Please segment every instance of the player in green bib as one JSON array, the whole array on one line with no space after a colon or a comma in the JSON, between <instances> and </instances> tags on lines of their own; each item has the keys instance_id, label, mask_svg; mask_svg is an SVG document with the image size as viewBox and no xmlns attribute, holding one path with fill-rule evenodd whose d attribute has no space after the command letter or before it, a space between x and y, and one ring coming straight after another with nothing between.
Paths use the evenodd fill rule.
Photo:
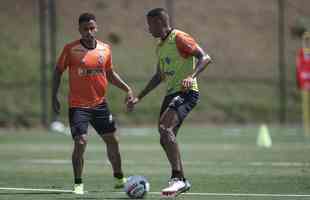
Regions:
<instances>
[{"instance_id":1,"label":"player in green bib","mask_svg":"<svg viewBox=\"0 0 310 200\"><path fill-rule=\"evenodd\" d=\"M196 59L195 57L189 55L185 52L181 56L180 52L185 50L186 46L184 48L184 42L189 42L188 46L189 45L196 45L192 39L190 39L190 36L183 32L175 29L173 29L167 37L167 38L159 43L157 49L157 53L159 60L159 66L160 70L163 74L163 79L167 81L167 95L168 95L185 90L181 83L185 77L192 73L195 67ZM199 92L198 91L198 87L196 78L193 78L191 86L187 89Z\"/></svg>"},{"instance_id":2,"label":"player in green bib","mask_svg":"<svg viewBox=\"0 0 310 200\"><path fill-rule=\"evenodd\" d=\"M167 88L166 95L162 104L158 126L160 137L160 143L165 152L171 167L171 176L167 187L163 188L162 192L162 196L167 197L174 197L181 193L188 191L191 186L189 180L185 179L179 147L176 138L179 129L183 121L197 103L199 98L199 92L197 82L197 77L207 66L211 61L211 59L196 42L190 35L179 30L174 29L170 26L169 17L166 10L162 8L155 8L148 12L146 16L149 30L153 37L160 39L157 49L158 62L156 72L151 79L145 88L141 91L137 97L132 100L127 102L128 109L132 110L135 104L141 101L142 98L159 85L163 81L167 82Z\"/></svg>"}]
</instances>

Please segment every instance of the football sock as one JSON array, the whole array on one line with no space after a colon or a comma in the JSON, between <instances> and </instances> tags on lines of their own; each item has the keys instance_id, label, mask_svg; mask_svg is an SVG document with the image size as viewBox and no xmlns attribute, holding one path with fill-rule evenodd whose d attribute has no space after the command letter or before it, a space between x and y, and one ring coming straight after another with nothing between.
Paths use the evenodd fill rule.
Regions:
<instances>
[{"instance_id":1,"label":"football sock","mask_svg":"<svg viewBox=\"0 0 310 200\"><path fill-rule=\"evenodd\" d=\"M184 178L181 171L176 170L172 170L172 173L171 178L177 178L184 179Z\"/></svg>"},{"instance_id":2,"label":"football sock","mask_svg":"<svg viewBox=\"0 0 310 200\"><path fill-rule=\"evenodd\" d=\"M122 179L124 177L123 174L124 173L114 173L113 176L118 179Z\"/></svg>"},{"instance_id":3,"label":"football sock","mask_svg":"<svg viewBox=\"0 0 310 200\"><path fill-rule=\"evenodd\" d=\"M82 178L75 178L74 181L75 184L81 184L82 182Z\"/></svg>"}]
</instances>

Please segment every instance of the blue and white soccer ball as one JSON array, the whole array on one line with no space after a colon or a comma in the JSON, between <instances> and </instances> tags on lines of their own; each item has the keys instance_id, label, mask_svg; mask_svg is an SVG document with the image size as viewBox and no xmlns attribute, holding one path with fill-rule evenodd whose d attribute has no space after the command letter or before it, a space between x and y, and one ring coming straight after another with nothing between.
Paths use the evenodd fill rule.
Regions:
<instances>
[{"instance_id":1,"label":"blue and white soccer ball","mask_svg":"<svg viewBox=\"0 0 310 200\"><path fill-rule=\"evenodd\" d=\"M125 192L130 198L135 199L140 199L144 198L149 191L150 189L150 185L147 179L143 176L131 176L129 177L128 178L126 184L125 182L124 190Z\"/></svg>"}]
</instances>

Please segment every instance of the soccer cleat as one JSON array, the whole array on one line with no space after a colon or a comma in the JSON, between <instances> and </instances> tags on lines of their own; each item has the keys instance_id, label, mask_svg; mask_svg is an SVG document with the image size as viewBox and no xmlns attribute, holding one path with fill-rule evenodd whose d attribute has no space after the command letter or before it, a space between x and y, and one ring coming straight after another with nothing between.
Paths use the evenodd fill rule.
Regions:
<instances>
[{"instance_id":1,"label":"soccer cleat","mask_svg":"<svg viewBox=\"0 0 310 200\"><path fill-rule=\"evenodd\" d=\"M73 192L74 194L83 195L84 193L84 188L83 184L74 184L74 188Z\"/></svg>"},{"instance_id":2,"label":"soccer cleat","mask_svg":"<svg viewBox=\"0 0 310 200\"><path fill-rule=\"evenodd\" d=\"M127 182L127 178L123 177L124 178L114 178L115 181L114 186L115 189L119 189L123 188L126 182Z\"/></svg>"},{"instance_id":3,"label":"soccer cleat","mask_svg":"<svg viewBox=\"0 0 310 200\"><path fill-rule=\"evenodd\" d=\"M172 178L168 183L168 187L164 188L161 193L161 197L164 198L173 198L179 195L180 194L185 192L189 190L191 186L189 182L190 181L180 179L178 178Z\"/></svg>"},{"instance_id":4,"label":"soccer cleat","mask_svg":"<svg viewBox=\"0 0 310 200\"><path fill-rule=\"evenodd\" d=\"M184 179L184 180L186 187L184 191L183 192L183 193L189 191L191 188L191 183L186 179Z\"/></svg>"}]
</instances>

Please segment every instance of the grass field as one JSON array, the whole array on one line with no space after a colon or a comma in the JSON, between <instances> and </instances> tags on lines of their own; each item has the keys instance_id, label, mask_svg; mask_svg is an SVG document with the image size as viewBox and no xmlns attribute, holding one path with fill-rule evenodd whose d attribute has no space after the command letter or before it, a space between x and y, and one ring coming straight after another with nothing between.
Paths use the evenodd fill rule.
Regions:
<instances>
[{"instance_id":1,"label":"grass field","mask_svg":"<svg viewBox=\"0 0 310 200\"><path fill-rule=\"evenodd\" d=\"M302 135L301 127L269 127L270 134L273 140L273 146L269 149L263 149L256 146L256 139L258 132L259 126L229 127L195 126L186 126L181 130L179 140L181 144L183 157L187 176L192 182L192 190L187 194L181 196L177 199L200 200L204 199L221 200L239 200L300 199L310 199L310 141ZM85 186L88 194L81 196L61 192L9 190L4 188L22 188L72 190L72 172L70 159L72 144L70 136L47 133L45 130L0 130L0 199L30 199L34 200L43 199L128 199L122 191L113 191L112 186L111 168L107 161L104 148L98 136L91 134L86 156L86 163L84 177ZM127 175L145 175L151 183L151 192L146 199L161 199L158 193L166 183L168 178L170 169L158 142L158 137L155 127L136 129L132 128L120 129L121 139L121 149L123 160L123 166Z\"/></svg>"}]
</instances>

